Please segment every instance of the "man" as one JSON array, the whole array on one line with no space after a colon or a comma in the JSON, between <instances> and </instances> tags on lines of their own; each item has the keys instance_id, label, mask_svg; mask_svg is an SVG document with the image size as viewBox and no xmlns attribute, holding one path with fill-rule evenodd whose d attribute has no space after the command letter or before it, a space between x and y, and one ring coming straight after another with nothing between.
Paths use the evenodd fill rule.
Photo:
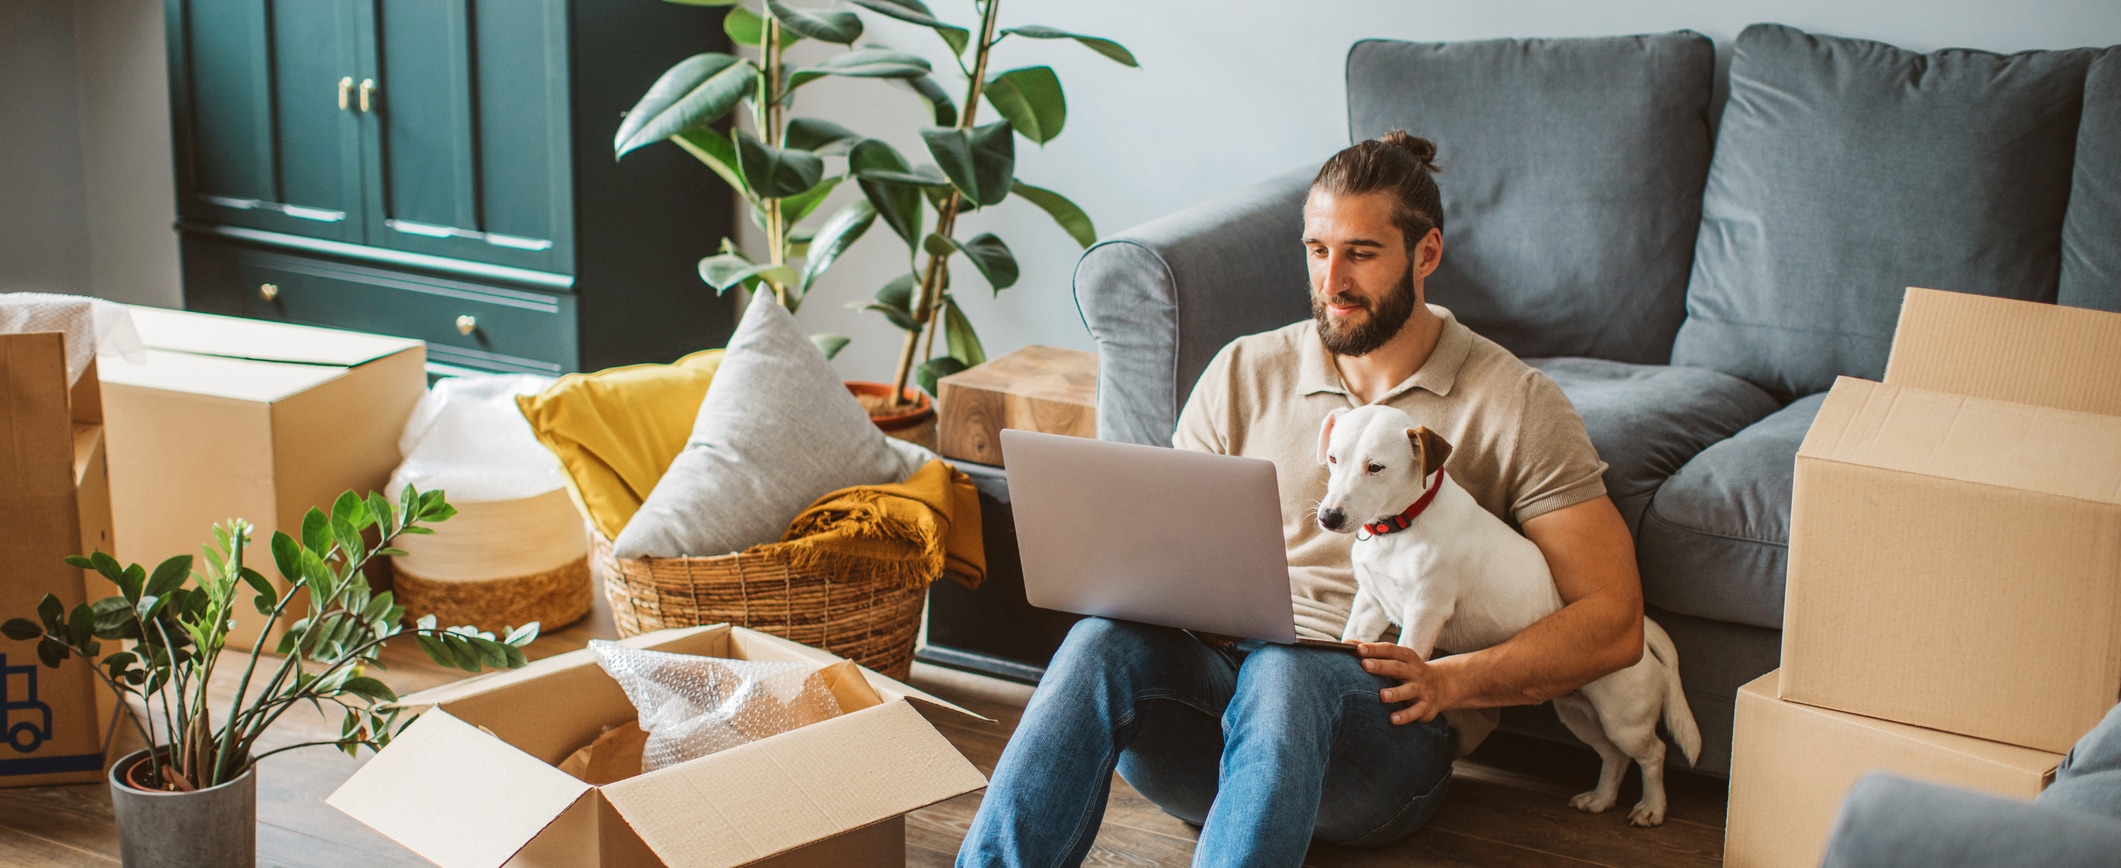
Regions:
<instances>
[{"instance_id":1,"label":"man","mask_svg":"<svg viewBox=\"0 0 2121 868\"><path fill-rule=\"evenodd\" d=\"M1446 467L1483 507L1517 524L1545 555L1566 606L1502 645L1425 662L1395 644L1365 643L1359 653L1249 642L1214 647L1176 629L1096 618L1080 621L1056 654L1002 758L959 856L959 865L1075 865L1095 839L1114 770L1164 810L1201 827L1196 865L1299 865L1312 838L1361 846L1397 841L1428 819L1443 798L1454 753L1451 728L1439 713L1543 702L1633 663L1642 654L1642 606L1631 537L1600 481L1604 470L1573 407L1550 380L1425 301L1424 281L1441 263L1441 211L1430 142L1396 131L1339 152L1319 171L1303 209L1313 320L1235 341L1217 354L1195 387L1173 436L1177 447L1268 458L1277 465L1297 632L1314 638L1339 639L1355 590L1347 535L1326 533L1311 519L1327 476L1316 463L1318 429L1330 410L1382 402L1405 411L1455 444Z\"/></svg>"}]
</instances>

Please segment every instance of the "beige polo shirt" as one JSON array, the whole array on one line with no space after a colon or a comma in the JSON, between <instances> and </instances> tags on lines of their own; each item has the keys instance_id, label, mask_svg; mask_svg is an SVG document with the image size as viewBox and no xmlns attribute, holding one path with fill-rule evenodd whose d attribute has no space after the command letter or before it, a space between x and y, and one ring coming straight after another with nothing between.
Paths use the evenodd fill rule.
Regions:
<instances>
[{"instance_id":1,"label":"beige polo shirt","mask_svg":"<svg viewBox=\"0 0 2121 868\"><path fill-rule=\"evenodd\" d=\"M1223 348L1205 370L1181 414L1174 436L1174 447L1270 459L1276 466L1296 626L1300 636L1338 640L1344 627L1356 587L1349 554L1355 536L1322 531L1311 514L1326 492L1327 471L1317 460L1318 432L1330 410L1358 406L1343 384L1310 320L1241 338ZM1442 435L1453 447L1445 469L1481 506L1516 526L1538 515L1602 496L1604 468L1574 407L1551 379L1457 321L1447 308L1428 306L1444 323L1437 345L1419 371L1378 400Z\"/></svg>"}]
</instances>

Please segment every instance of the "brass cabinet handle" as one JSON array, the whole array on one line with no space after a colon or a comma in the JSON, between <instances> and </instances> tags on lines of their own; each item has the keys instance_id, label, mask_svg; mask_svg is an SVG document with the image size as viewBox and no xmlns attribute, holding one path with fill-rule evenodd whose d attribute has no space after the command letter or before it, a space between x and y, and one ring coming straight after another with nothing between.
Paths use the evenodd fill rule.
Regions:
<instances>
[{"instance_id":1,"label":"brass cabinet handle","mask_svg":"<svg viewBox=\"0 0 2121 868\"><path fill-rule=\"evenodd\" d=\"M455 325L460 334L469 335L478 327L474 316L470 315L459 315L455 321Z\"/></svg>"},{"instance_id":2,"label":"brass cabinet handle","mask_svg":"<svg viewBox=\"0 0 2121 868\"><path fill-rule=\"evenodd\" d=\"M276 284L270 283L260 284L259 293L262 299L268 302L274 301L277 297L279 293L279 289Z\"/></svg>"},{"instance_id":3,"label":"brass cabinet handle","mask_svg":"<svg viewBox=\"0 0 2121 868\"><path fill-rule=\"evenodd\" d=\"M373 98L379 88L373 78L367 78L362 80L359 86L359 102L360 112L372 112Z\"/></svg>"},{"instance_id":4,"label":"brass cabinet handle","mask_svg":"<svg viewBox=\"0 0 2121 868\"><path fill-rule=\"evenodd\" d=\"M339 110L347 110L350 106L350 99L354 84L354 80L350 77L343 77L337 84L337 98Z\"/></svg>"}]
</instances>

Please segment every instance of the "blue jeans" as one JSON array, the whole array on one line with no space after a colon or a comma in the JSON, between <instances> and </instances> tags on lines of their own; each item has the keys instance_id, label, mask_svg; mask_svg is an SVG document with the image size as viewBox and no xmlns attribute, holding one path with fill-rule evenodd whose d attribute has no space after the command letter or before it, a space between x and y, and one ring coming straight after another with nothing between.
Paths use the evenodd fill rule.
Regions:
<instances>
[{"instance_id":1,"label":"blue jeans","mask_svg":"<svg viewBox=\"0 0 2121 868\"><path fill-rule=\"evenodd\" d=\"M1357 846L1382 845L1409 834L1435 811L1447 787L1452 759L1448 726L1443 720L1394 726L1376 693L1392 682L1364 671L1354 655L1342 651L1248 642L1233 648L1213 648L1181 630L1092 617L1077 623L1053 659L1002 756L958 857L959 866L1052 866L1081 864L1097 835L1115 769L1136 790L1174 816L1201 827L1195 865L1299 866L1313 838Z\"/></svg>"}]
</instances>

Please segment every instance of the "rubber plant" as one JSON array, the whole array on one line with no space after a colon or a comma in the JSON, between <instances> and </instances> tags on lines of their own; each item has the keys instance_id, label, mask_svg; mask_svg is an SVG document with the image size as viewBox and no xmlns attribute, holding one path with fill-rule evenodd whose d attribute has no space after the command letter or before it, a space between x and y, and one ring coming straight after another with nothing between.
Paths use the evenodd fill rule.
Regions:
<instances>
[{"instance_id":1,"label":"rubber plant","mask_svg":"<svg viewBox=\"0 0 2121 868\"><path fill-rule=\"evenodd\" d=\"M947 111L947 96L930 96L935 125L919 130L932 164L913 165L883 141L866 139L853 144L847 159L869 205L908 246L908 271L887 282L864 307L881 313L905 333L890 399L901 404L912 376L923 390L934 394L938 378L983 362L986 355L973 327L949 291L951 259L963 255L996 293L1017 283L1020 269L1010 248L992 232L959 239L958 220L965 212L996 205L1013 195L1046 211L1078 244L1087 247L1097 238L1093 223L1084 211L1059 193L1025 183L1014 176L1016 136L1041 146L1060 134L1066 119L1066 103L1059 77L1046 65L990 72L992 50L1005 39L1072 40L1109 59L1133 68L1138 64L1128 49L1111 40L1033 24L998 29L1000 0L975 1L978 25L970 30L939 19L919 0L850 0L866 11L931 29L946 44L965 79L962 114ZM983 125L976 123L983 99L1002 119ZM934 355L936 332L945 334L947 354ZM934 231L925 230L926 208L935 210Z\"/></svg>"},{"instance_id":2,"label":"rubber plant","mask_svg":"<svg viewBox=\"0 0 2121 868\"><path fill-rule=\"evenodd\" d=\"M398 697L369 671L385 668L378 658L386 641L410 632L431 660L469 672L526 665L522 648L538 635L536 622L508 630L500 637L468 627L438 628L430 615L408 630L390 592L372 593L361 569L374 557L400 553L389 545L399 534L426 534L455 513L441 491L420 492L408 486L395 504L379 494L342 493L328 514L313 507L304 517L299 537L276 531L268 545L273 566L289 585L284 595L251 564L251 524L239 518L217 526L199 561L188 555L166 559L150 573L138 564L123 566L105 552L67 558L69 564L94 571L118 587L120 594L66 610L54 594L41 598L35 619L15 618L0 625L9 639L33 641L42 664L55 669L70 657L81 657L130 710L133 724L158 761L144 779L167 791L202 790L236 779L265 756L299 747L333 745L352 755L364 746L378 751L413 720L389 705ZM278 661L263 654L245 655L234 695L221 710L212 709L208 694L245 592L270 636L301 598L309 613L292 621L277 647ZM258 739L289 710L303 704L344 711L339 738L256 751Z\"/></svg>"},{"instance_id":3,"label":"rubber plant","mask_svg":"<svg viewBox=\"0 0 2121 868\"><path fill-rule=\"evenodd\" d=\"M740 285L753 289L768 286L785 308L796 311L816 280L873 222L877 214L864 199L838 209L814 229L800 226L849 174L828 174L825 157L846 157L861 137L845 127L822 119L789 117L798 89L828 75L899 81L937 104L938 113L949 111L947 97L930 76L930 63L919 55L878 47L852 47L863 34L862 20L851 12L796 9L778 0L748 6L736 0L666 0L684 5L728 7L722 27L734 44L754 49L755 58L711 51L691 56L666 70L626 115L614 139L617 157L666 139L686 150L736 190L746 202L750 218L766 233L767 262L754 262L725 237L718 253L699 260L699 275L720 294ZM807 67L788 64L784 52L803 38L850 47ZM816 340L830 354L846 343L844 337L820 336ZM742 106L750 124L720 124Z\"/></svg>"}]
</instances>

